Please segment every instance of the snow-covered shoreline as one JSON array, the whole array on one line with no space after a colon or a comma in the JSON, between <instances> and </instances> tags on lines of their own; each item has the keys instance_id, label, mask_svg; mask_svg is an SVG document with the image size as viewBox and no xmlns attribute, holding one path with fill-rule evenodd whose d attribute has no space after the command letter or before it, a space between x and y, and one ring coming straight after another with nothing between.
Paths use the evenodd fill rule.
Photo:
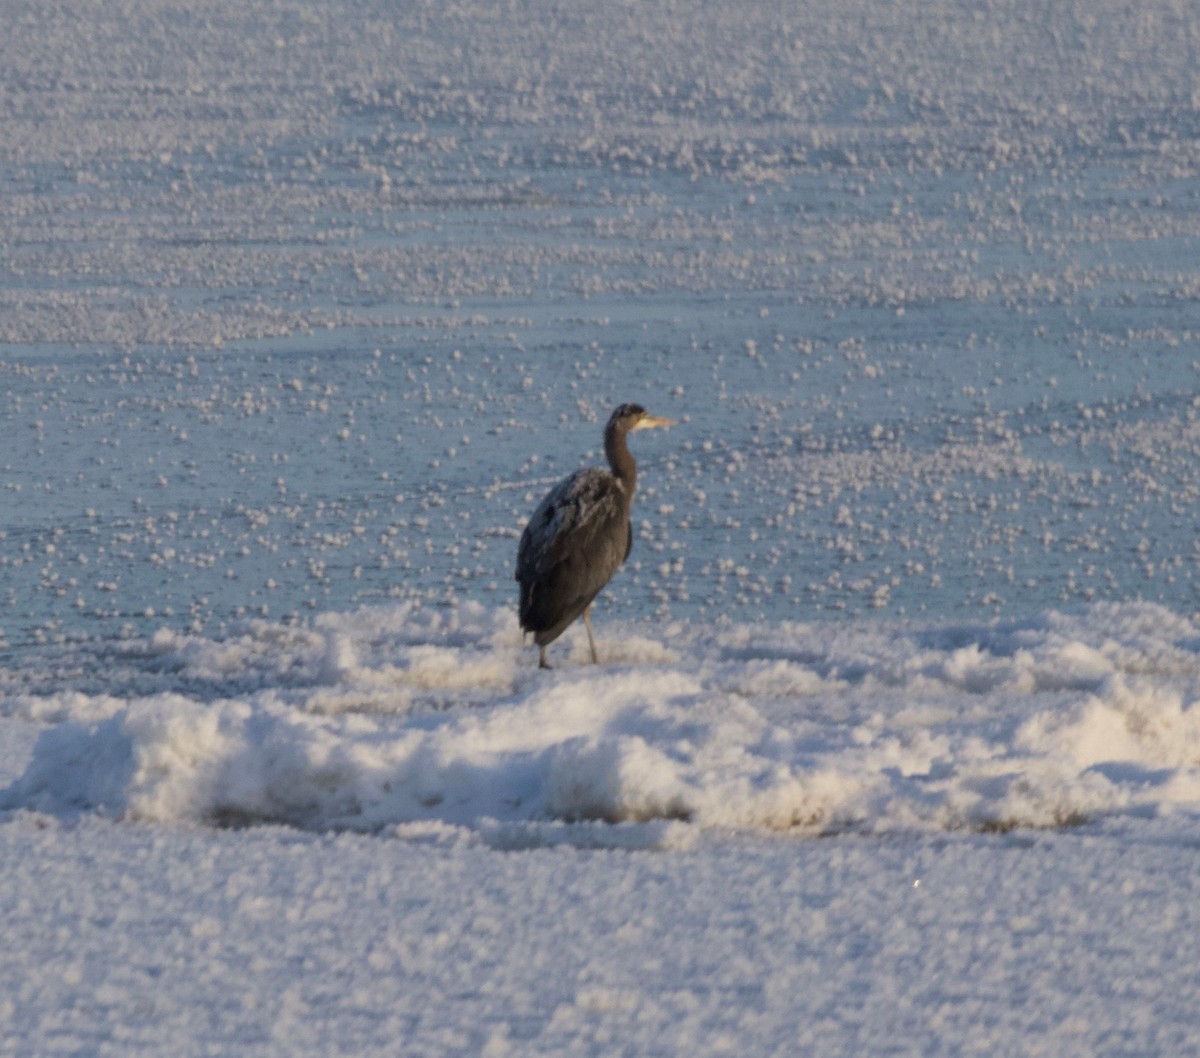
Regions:
<instances>
[{"instance_id":1,"label":"snow-covered shoreline","mask_svg":"<svg viewBox=\"0 0 1200 1058\"><path fill-rule=\"evenodd\" d=\"M326 615L304 628L253 621L227 641L164 632L147 641L86 645L65 663L73 670L101 668L105 653L124 658L132 694L113 680L101 695L78 690L0 697L0 717L44 725L27 768L0 796L0 808L173 824L283 823L312 831L402 832L412 824L433 823L519 845L572 840L560 824L660 822L649 837L583 827L583 844L687 844L686 827L823 834L982 831L1071 826L1122 815L1195 819L1200 807L1195 761L1200 755L1200 627L1158 606L1099 604L1074 617L1051 613L1009 624L888 623L660 628L602 634L603 665L582 664L580 637L568 636L562 667L549 674L532 668L510 612L469 604L449 613L402 605Z\"/></svg>"}]
</instances>

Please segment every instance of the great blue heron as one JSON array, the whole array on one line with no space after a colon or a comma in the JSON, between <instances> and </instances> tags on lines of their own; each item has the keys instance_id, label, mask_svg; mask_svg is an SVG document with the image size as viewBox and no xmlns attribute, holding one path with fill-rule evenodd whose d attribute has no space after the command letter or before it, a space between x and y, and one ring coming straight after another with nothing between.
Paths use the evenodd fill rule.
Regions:
<instances>
[{"instance_id":1,"label":"great blue heron","mask_svg":"<svg viewBox=\"0 0 1200 1058\"><path fill-rule=\"evenodd\" d=\"M628 432L672 425L676 421L649 415L639 404L624 403L612 413L605 430L605 451L611 472L599 467L581 468L552 488L530 518L519 543L515 578L520 583L519 616L522 629L532 634L539 649L539 668L549 668L545 648L582 614L594 664L598 661L590 618L590 604L630 553L632 543L630 512L637 481L637 467L626 441Z\"/></svg>"}]
</instances>

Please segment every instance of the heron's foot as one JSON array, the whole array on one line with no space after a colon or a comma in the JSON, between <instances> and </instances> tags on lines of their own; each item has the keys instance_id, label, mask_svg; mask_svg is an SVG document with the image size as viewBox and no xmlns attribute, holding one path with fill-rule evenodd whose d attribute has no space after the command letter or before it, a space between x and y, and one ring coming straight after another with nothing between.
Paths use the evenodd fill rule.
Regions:
<instances>
[{"instance_id":1,"label":"heron's foot","mask_svg":"<svg viewBox=\"0 0 1200 1058\"><path fill-rule=\"evenodd\" d=\"M546 669L548 670L552 668L548 662L546 655L546 651L544 646L539 646L539 669Z\"/></svg>"}]
</instances>

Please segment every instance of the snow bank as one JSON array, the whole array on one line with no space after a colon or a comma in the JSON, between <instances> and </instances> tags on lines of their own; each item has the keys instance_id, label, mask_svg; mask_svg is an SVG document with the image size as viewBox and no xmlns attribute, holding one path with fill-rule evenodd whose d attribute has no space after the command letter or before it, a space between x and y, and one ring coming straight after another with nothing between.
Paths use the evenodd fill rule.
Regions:
<instances>
[{"instance_id":1,"label":"snow bank","mask_svg":"<svg viewBox=\"0 0 1200 1058\"><path fill-rule=\"evenodd\" d=\"M679 844L683 829L744 828L805 833L1053 827L1114 813L1155 814L1200 805L1200 661L1193 623L1157 606L1098 606L1076 618L1052 613L1022 624L971 627L859 622L842 626L768 625L607 632L599 668L569 661L551 673L537 672L507 613L470 605L442 614L402 605L322 617L305 629L256 622L222 642L162 631L125 653L141 658L136 693L0 698L0 714L44 724L25 773L0 794L2 806L58 814L84 811L147 822L234 825L273 821L311 830L383 830L437 824L474 832L506 845L552 842Z\"/></svg>"}]
</instances>

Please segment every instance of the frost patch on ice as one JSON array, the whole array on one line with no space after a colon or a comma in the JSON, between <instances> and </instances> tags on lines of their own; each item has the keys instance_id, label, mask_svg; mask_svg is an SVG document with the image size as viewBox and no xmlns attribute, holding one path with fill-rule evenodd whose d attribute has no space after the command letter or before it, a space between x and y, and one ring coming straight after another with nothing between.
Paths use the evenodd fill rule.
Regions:
<instances>
[{"instance_id":1,"label":"frost patch on ice","mask_svg":"<svg viewBox=\"0 0 1200 1058\"><path fill-rule=\"evenodd\" d=\"M82 722L97 721L109 718L122 710L126 704L124 699L108 695L90 695L75 691L64 691L48 695L17 694L0 698L0 716L29 722L60 723L70 720Z\"/></svg>"},{"instance_id":2,"label":"frost patch on ice","mask_svg":"<svg viewBox=\"0 0 1200 1058\"><path fill-rule=\"evenodd\" d=\"M1200 764L1200 710L1192 703L1185 704L1176 690L1144 682L1131 682L1117 676L1106 685L1102 694L1090 697L1065 712L1042 712L1030 718L1017 733L1017 745L1045 748L1083 768L1117 761L1165 769L1189 768Z\"/></svg>"},{"instance_id":3,"label":"frost patch on ice","mask_svg":"<svg viewBox=\"0 0 1200 1058\"><path fill-rule=\"evenodd\" d=\"M664 752L650 745L639 735L572 739L556 748L551 759L547 781L547 810L553 816L565 819L591 819L609 822L642 821L659 818L688 819L691 813L684 786L673 762Z\"/></svg>"},{"instance_id":4,"label":"frost patch on ice","mask_svg":"<svg viewBox=\"0 0 1200 1058\"><path fill-rule=\"evenodd\" d=\"M740 677L728 686L730 691L751 697L797 698L833 690L839 686L846 687L842 681L825 679L805 665L786 660L780 660L775 662L748 662L744 667Z\"/></svg>"},{"instance_id":5,"label":"frost patch on ice","mask_svg":"<svg viewBox=\"0 0 1200 1058\"><path fill-rule=\"evenodd\" d=\"M319 713L362 712L394 713L407 711L415 692L436 691L448 698L512 689L516 671L514 615L467 603L448 614L408 604L319 618L311 627L292 627L264 621L250 621L228 638L218 640L160 629L145 647L149 670L160 672L172 687L202 697L250 693L267 689L296 689L295 701L303 708Z\"/></svg>"},{"instance_id":6,"label":"frost patch on ice","mask_svg":"<svg viewBox=\"0 0 1200 1058\"><path fill-rule=\"evenodd\" d=\"M608 639L602 638L598 641L597 648L602 660L608 663L617 663L657 665L675 664L679 661L679 655L660 641L646 637L630 635L617 639ZM581 652L577 657L581 662L587 656Z\"/></svg>"},{"instance_id":7,"label":"frost patch on ice","mask_svg":"<svg viewBox=\"0 0 1200 1058\"><path fill-rule=\"evenodd\" d=\"M534 670L532 654L513 640L508 615L472 606L433 616L403 606L324 616L305 630L258 624L222 642L157 634L146 647L144 680L163 682L156 693L0 698L0 713L44 725L25 773L0 794L0 807L56 814L88 812L143 822L229 826L273 821L312 830L352 829L438 843L480 840L497 847L555 844L678 849L704 830L728 828L820 833L1064 826L1109 814L1200 810L1200 666L1192 624L1158 607L1099 607L1076 618L1051 613L1021 626L953 629L866 622L845 626L674 627L653 635L608 633L641 661Z\"/></svg>"},{"instance_id":8,"label":"frost patch on ice","mask_svg":"<svg viewBox=\"0 0 1200 1058\"><path fill-rule=\"evenodd\" d=\"M929 661L921 672L933 685L940 684L947 689L982 695L1006 689L1023 693L1094 688L1115 670L1115 664L1100 651L1081 643L1075 642L1056 647L1051 644L1037 651L1020 649L1008 656L992 654L978 643L963 647Z\"/></svg>"}]
</instances>

